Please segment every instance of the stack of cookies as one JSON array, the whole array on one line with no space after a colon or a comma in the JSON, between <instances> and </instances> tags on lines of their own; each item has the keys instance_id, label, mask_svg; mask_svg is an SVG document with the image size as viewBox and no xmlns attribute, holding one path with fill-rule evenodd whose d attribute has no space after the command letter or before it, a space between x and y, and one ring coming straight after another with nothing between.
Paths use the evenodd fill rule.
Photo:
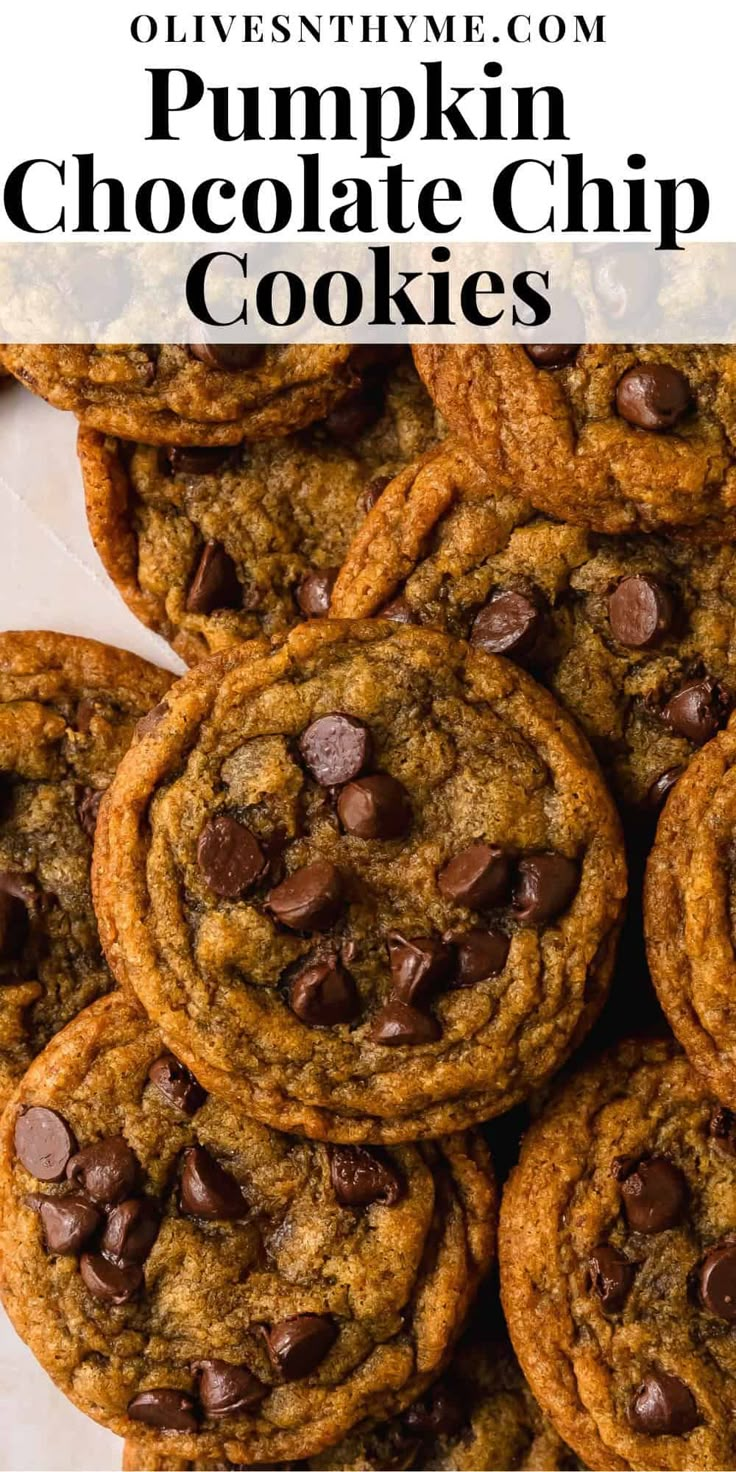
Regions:
<instances>
[{"instance_id":1,"label":"stack of cookies","mask_svg":"<svg viewBox=\"0 0 736 1472\"><path fill-rule=\"evenodd\" d=\"M425 347L416 350L209 346L3 348L11 373L80 419L79 450L91 533L106 568L133 612L165 637L191 668L179 681L120 651L54 634L0 636L0 1288L14 1325L74 1404L126 1439L126 1468L729 1468L736 1457L736 889L736 718L736 351L723 347ZM497 1186L512 1166L500 1201L500 1301L495 1271Z\"/></svg>"}]
</instances>

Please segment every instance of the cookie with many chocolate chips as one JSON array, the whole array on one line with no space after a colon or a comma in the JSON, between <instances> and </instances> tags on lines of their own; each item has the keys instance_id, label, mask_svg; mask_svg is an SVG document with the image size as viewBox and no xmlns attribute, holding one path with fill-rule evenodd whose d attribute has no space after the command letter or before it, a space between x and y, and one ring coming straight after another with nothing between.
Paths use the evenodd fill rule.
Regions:
<instances>
[{"instance_id":1,"label":"cookie with many chocolate chips","mask_svg":"<svg viewBox=\"0 0 736 1472\"><path fill-rule=\"evenodd\" d=\"M59 408L75 412L85 427L149 444L216 447L240 444L245 439L284 436L324 416L358 383L349 345L254 346L234 345L94 345L50 344L4 346L3 363L24 385Z\"/></svg>"},{"instance_id":2,"label":"cookie with many chocolate chips","mask_svg":"<svg viewBox=\"0 0 736 1472\"><path fill-rule=\"evenodd\" d=\"M108 958L119 979L132 986L173 1047L207 1084L245 1100L257 1116L280 1127L338 1140L379 1142L430 1136L503 1111L556 1069L597 1014L608 986L626 887L618 819L587 744L550 696L515 666L431 631L374 622L300 625L278 651L233 650L197 667L178 684L165 717L120 768L96 850L96 897Z\"/></svg>"},{"instance_id":3,"label":"cookie with many chocolate chips","mask_svg":"<svg viewBox=\"0 0 736 1472\"><path fill-rule=\"evenodd\" d=\"M493 474L519 489L541 511L608 533L663 529L697 532L718 540L736 536L736 348L716 345L634 346L610 344L581 346L422 346L415 349L416 364L447 423L483 460Z\"/></svg>"},{"instance_id":4,"label":"cookie with many chocolate chips","mask_svg":"<svg viewBox=\"0 0 736 1472\"><path fill-rule=\"evenodd\" d=\"M384 485L403 466L430 448L437 440L437 416L407 353L388 376L376 370L363 375L363 385L319 424L297 435L227 449L158 449L105 436L83 427L79 444L90 530L104 565L133 613L171 642L188 662L255 634L279 635L301 618L324 616L329 608L331 587L351 536Z\"/></svg>"},{"instance_id":5,"label":"cookie with many chocolate chips","mask_svg":"<svg viewBox=\"0 0 736 1472\"><path fill-rule=\"evenodd\" d=\"M736 982L736 880L734 834L736 819L736 717L732 717L727 727L703 748L666 802L647 869L644 898L645 928L649 966L660 1002L675 1033L706 1082L726 1104L736 1107L736 1052L732 1022L733 995Z\"/></svg>"},{"instance_id":6,"label":"cookie with many chocolate chips","mask_svg":"<svg viewBox=\"0 0 736 1472\"><path fill-rule=\"evenodd\" d=\"M494 1247L495 1191L487 1151L479 1135L463 1135L379 1153L341 1151L339 1180L332 1150L256 1124L241 1107L203 1094L134 1003L118 992L96 1003L58 1036L30 1069L6 1109L0 1132L0 1289L12 1322L58 1385L81 1408L119 1434L135 1434L145 1454L165 1435L172 1453L188 1460L226 1455L232 1462L301 1459L334 1442L365 1417L398 1414L441 1373ZM370 1161L374 1189L366 1191L364 1159Z\"/></svg>"},{"instance_id":7,"label":"cookie with many chocolate chips","mask_svg":"<svg viewBox=\"0 0 736 1472\"><path fill-rule=\"evenodd\" d=\"M439 628L523 665L548 686L584 728L617 794L627 805L655 811L693 755L727 721L736 696L736 558L732 545L704 546L659 533L607 536L542 516L521 496L504 489L459 442L450 442L401 473L386 488L354 538L333 592L332 612L338 617L385 616Z\"/></svg>"},{"instance_id":8,"label":"cookie with many chocolate chips","mask_svg":"<svg viewBox=\"0 0 736 1472\"><path fill-rule=\"evenodd\" d=\"M172 676L133 655L89 640L42 632L0 634L0 1099L2 1103L34 1056L63 1024L112 985L99 942L90 889L90 863L99 802L139 720L164 696Z\"/></svg>"},{"instance_id":9,"label":"cookie with many chocolate chips","mask_svg":"<svg viewBox=\"0 0 736 1472\"><path fill-rule=\"evenodd\" d=\"M734 1463L736 1394L736 1156L718 1104L673 1042L626 1042L566 1083L530 1130L503 1197L500 1236L502 1298L514 1345L533 1392L557 1429L591 1469L723 1469Z\"/></svg>"}]
</instances>

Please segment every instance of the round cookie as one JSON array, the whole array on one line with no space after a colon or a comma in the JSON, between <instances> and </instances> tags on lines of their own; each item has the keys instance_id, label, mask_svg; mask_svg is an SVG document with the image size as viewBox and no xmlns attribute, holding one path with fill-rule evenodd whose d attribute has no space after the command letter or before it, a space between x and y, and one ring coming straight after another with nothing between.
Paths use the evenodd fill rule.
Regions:
<instances>
[{"instance_id":1,"label":"round cookie","mask_svg":"<svg viewBox=\"0 0 736 1472\"><path fill-rule=\"evenodd\" d=\"M132 986L177 1053L211 1086L245 1100L258 1118L321 1138L378 1142L431 1136L504 1111L557 1068L596 1016L609 984L626 885L619 821L587 744L551 697L515 666L430 631L376 623L323 622L297 627L278 651L237 648L198 667L176 685L159 723L120 767L95 850L95 896L108 960L119 979Z\"/></svg>"},{"instance_id":2,"label":"round cookie","mask_svg":"<svg viewBox=\"0 0 736 1472\"><path fill-rule=\"evenodd\" d=\"M736 717L731 717L727 727L702 749L666 803L647 868L644 901L647 958L659 1000L676 1035L706 1083L726 1103L736 1107L736 1050L733 1033L733 1000L736 971L734 824L736 820Z\"/></svg>"},{"instance_id":3,"label":"round cookie","mask_svg":"<svg viewBox=\"0 0 736 1472\"><path fill-rule=\"evenodd\" d=\"M733 1465L735 1451L736 1345L732 1330L736 1276L736 1159L732 1134L722 1128L723 1113L672 1042L627 1042L570 1081L529 1131L504 1196L500 1232L502 1298L514 1345L532 1390L560 1433L591 1469L721 1469Z\"/></svg>"},{"instance_id":4,"label":"round cookie","mask_svg":"<svg viewBox=\"0 0 736 1472\"><path fill-rule=\"evenodd\" d=\"M515 486L542 511L608 534L662 528L700 533L719 540L736 536L736 348L716 345L634 346L612 344L581 346L422 346L415 349L415 361L436 403L452 429L472 447L495 476Z\"/></svg>"},{"instance_id":5,"label":"round cookie","mask_svg":"<svg viewBox=\"0 0 736 1472\"><path fill-rule=\"evenodd\" d=\"M235 445L248 438L265 438L286 435L324 416L357 382L349 345L296 345L263 347L207 344L190 347L172 344L107 346L62 344L12 345L3 347L3 364L27 387L59 408L75 412L85 427L151 444L204 446Z\"/></svg>"},{"instance_id":6,"label":"round cookie","mask_svg":"<svg viewBox=\"0 0 736 1472\"><path fill-rule=\"evenodd\" d=\"M495 1192L488 1153L479 1135L463 1135L385 1153L328 1149L256 1124L241 1108L214 1098L165 1049L159 1033L121 992L82 1013L35 1061L8 1105L0 1127L0 1289L12 1322L60 1388L95 1420L155 1448L164 1429L173 1453L191 1459L225 1454L232 1462L299 1459L335 1441L363 1418L398 1413L441 1372L494 1247Z\"/></svg>"},{"instance_id":7,"label":"round cookie","mask_svg":"<svg viewBox=\"0 0 736 1472\"><path fill-rule=\"evenodd\" d=\"M475 1472L479 1469L503 1469L507 1472L556 1472L580 1466L571 1450L564 1445L540 1410L522 1376L506 1338L490 1339L477 1329L466 1336L445 1375L417 1403L391 1422L356 1429L339 1443L302 1464L315 1472L378 1472L382 1469L444 1469L448 1472ZM163 1437L153 1455L146 1457L135 1440L125 1441L123 1472L212 1472L233 1466L225 1460L186 1462L172 1459Z\"/></svg>"},{"instance_id":8,"label":"round cookie","mask_svg":"<svg viewBox=\"0 0 736 1472\"><path fill-rule=\"evenodd\" d=\"M407 353L384 382L374 374L359 393L349 396L325 421L298 435L252 443L235 449L160 449L107 437L85 427L80 430L79 445L91 535L106 569L134 614L165 637L188 663L246 637L281 635L302 616L321 616L327 611L332 584L352 534L387 479L437 441L436 414Z\"/></svg>"},{"instance_id":9,"label":"round cookie","mask_svg":"<svg viewBox=\"0 0 736 1472\"><path fill-rule=\"evenodd\" d=\"M46 632L0 633L0 1105L34 1057L57 1030L113 984L100 948L90 889L90 865L98 805L138 722L161 699L171 683L171 675L133 655L89 640Z\"/></svg>"}]
</instances>

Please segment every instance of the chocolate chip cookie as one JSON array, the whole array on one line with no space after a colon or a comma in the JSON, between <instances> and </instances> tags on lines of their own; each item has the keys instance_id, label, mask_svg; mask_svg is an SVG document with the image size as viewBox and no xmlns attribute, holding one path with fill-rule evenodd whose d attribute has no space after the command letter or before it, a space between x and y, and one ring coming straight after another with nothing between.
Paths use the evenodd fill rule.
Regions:
<instances>
[{"instance_id":1,"label":"chocolate chip cookie","mask_svg":"<svg viewBox=\"0 0 736 1472\"><path fill-rule=\"evenodd\" d=\"M113 984L100 948L90 890L90 862L99 802L140 718L161 699L172 677L131 654L84 639L50 633L1 633L0 638L0 1099L2 1103L31 1060L56 1031Z\"/></svg>"},{"instance_id":2,"label":"chocolate chip cookie","mask_svg":"<svg viewBox=\"0 0 736 1472\"><path fill-rule=\"evenodd\" d=\"M244 439L286 435L324 416L357 381L349 345L244 346L209 344L182 346L171 344L122 346L51 344L38 346L6 345L3 350L4 365L25 385L57 407L75 412L84 426L108 434L159 445L214 446L238 445Z\"/></svg>"},{"instance_id":3,"label":"chocolate chip cookie","mask_svg":"<svg viewBox=\"0 0 736 1472\"><path fill-rule=\"evenodd\" d=\"M734 838L736 753L736 717L732 717L727 727L703 748L671 795L661 817L647 872L645 891L645 927L650 970L662 1006L675 1033L706 1082L724 1102L736 1107L736 1053L732 1021L736 966Z\"/></svg>"},{"instance_id":4,"label":"chocolate chip cookie","mask_svg":"<svg viewBox=\"0 0 736 1472\"><path fill-rule=\"evenodd\" d=\"M58 1036L27 1073L5 1112L0 1130L0 1284L3 1300L16 1328L60 1388L94 1419L155 1449L164 1430L173 1453L190 1460L225 1455L234 1462L300 1458L336 1441L364 1417L397 1414L442 1371L494 1246L495 1193L488 1154L479 1135L464 1135L382 1152L311 1144L253 1122L242 1108L207 1095L196 1079L166 1050L157 1031L121 992L97 1002Z\"/></svg>"},{"instance_id":5,"label":"chocolate chip cookie","mask_svg":"<svg viewBox=\"0 0 736 1472\"><path fill-rule=\"evenodd\" d=\"M380 613L392 619L436 627L522 664L549 686L585 730L619 798L627 805L655 811L696 751L727 721L736 696L736 557L732 544L708 546L661 534L604 535L539 515L525 498L504 489L458 442L448 443L393 480L356 534L333 592L332 612L338 617L366 617Z\"/></svg>"},{"instance_id":6,"label":"chocolate chip cookie","mask_svg":"<svg viewBox=\"0 0 736 1472\"><path fill-rule=\"evenodd\" d=\"M564 1445L540 1410L522 1376L505 1336L491 1339L477 1329L466 1336L453 1359L449 1370L425 1395L400 1416L387 1423L358 1428L335 1446L301 1464L315 1472L378 1472L382 1469L436 1468L456 1472L474 1472L478 1469L503 1469L507 1472L528 1469L556 1471L580 1466L572 1452ZM224 1458L214 1462L173 1460L163 1437L153 1456L147 1456L135 1440L125 1441L123 1472L198 1472L233 1467Z\"/></svg>"},{"instance_id":7,"label":"chocolate chip cookie","mask_svg":"<svg viewBox=\"0 0 736 1472\"><path fill-rule=\"evenodd\" d=\"M452 429L480 456L493 474L516 487L542 511L608 534L665 528L727 539L736 537L736 348L729 346L631 346L610 344L580 346L422 346L415 349L415 360L435 401Z\"/></svg>"},{"instance_id":8,"label":"chocolate chip cookie","mask_svg":"<svg viewBox=\"0 0 736 1472\"><path fill-rule=\"evenodd\" d=\"M503 1199L500 1242L502 1297L515 1347L533 1391L561 1434L591 1468L720 1469L732 1466L736 1452L736 1344L732 1330L736 1309L736 1172L733 1126L673 1042L628 1042L570 1081L529 1133Z\"/></svg>"},{"instance_id":9,"label":"chocolate chip cookie","mask_svg":"<svg viewBox=\"0 0 736 1472\"><path fill-rule=\"evenodd\" d=\"M259 634L280 635L301 617L323 617L329 608L331 588L351 535L388 479L437 441L437 416L406 352L388 377L376 371L363 375L362 384L313 429L279 440L264 440L234 449L169 447L167 451L116 439L82 427L79 442L90 530L103 563L133 613L165 637L190 664L209 652Z\"/></svg>"},{"instance_id":10,"label":"chocolate chip cookie","mask_svg":"<svg viewBox=\"0 0 736 1472\"><path fill-rule=\"evenodd\" d=\"M176 1052L209 1082L275 1125L330 1139L379 1142L430 1136L503 1111L556 1069L597 1014L608 986L626 886L618 818L587 745L551 697L515 666L437 633L378 622L300 625L276 653L237 648L190 671L166 700L163 717L119 770L96 849L96 898L108 960L120 980L131 985Z\"/></svg>"}]
</instances>

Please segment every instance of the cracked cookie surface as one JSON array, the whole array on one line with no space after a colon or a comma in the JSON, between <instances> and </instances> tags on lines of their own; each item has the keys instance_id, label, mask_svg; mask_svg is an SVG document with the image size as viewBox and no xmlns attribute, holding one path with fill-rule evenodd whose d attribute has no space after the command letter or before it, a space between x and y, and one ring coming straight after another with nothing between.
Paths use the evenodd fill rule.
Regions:
<instances>
[{"instance_id":1,"label":"cracked cookie surface","mask_svg":"<svg viewBox=\"0 0 736 1472\"><path fill-rule=\"evenodd\" d=\"M171 692L162 719L122 765L103 817L95 857L95 894L106 954L120 980L132 986L173 1047L212 1086L245 1099L257 1117L322 1138L377 1141L428 1136L502 1112L557 1068L599 1011L610 979L626 884L618 818L587 744L551 697L515 666L431 631L374 623L322 623L298 627L276 653L244 646L196 668Z\"/></svg>"},{"instance_id":2,"label":"cracked cookie surface","mask_svg":"<svg viewBox=\"0 0 736 1472\"><path fill-rule=\"evenodd\" d=\"M172 681L168 673L133 655L86 639L42 632L0 634L0 1099L2 1103L29 1063L56 1031L113 984L99 942L90 889L90 865L98 805L138 721L160 700Z\"/></svg>"},{"instance_id":3,"label":"cracked cookie surface","mask_svg":"<svg viewBox=\"0 0 736 1472\"><path fill-rule=\"evenodd\" d=\"M398 1413L441 1372L494 1248L495 1194L488 1153L479 1135L461 1135L382 1153L329 1149L255 1124L242 1109L205 1094L133 1003L118 992L96 1003L58 1036L28 1072L5 1112L0 1133L0 1286L13 1323L55 1381L80 1408L120 1434L134 1434L145 1452L165 1431L171 1452L188 1460L222 1455L235 1462L300 1459L335 1441L361 1419Z\"/></svg>"}]
</instances>

